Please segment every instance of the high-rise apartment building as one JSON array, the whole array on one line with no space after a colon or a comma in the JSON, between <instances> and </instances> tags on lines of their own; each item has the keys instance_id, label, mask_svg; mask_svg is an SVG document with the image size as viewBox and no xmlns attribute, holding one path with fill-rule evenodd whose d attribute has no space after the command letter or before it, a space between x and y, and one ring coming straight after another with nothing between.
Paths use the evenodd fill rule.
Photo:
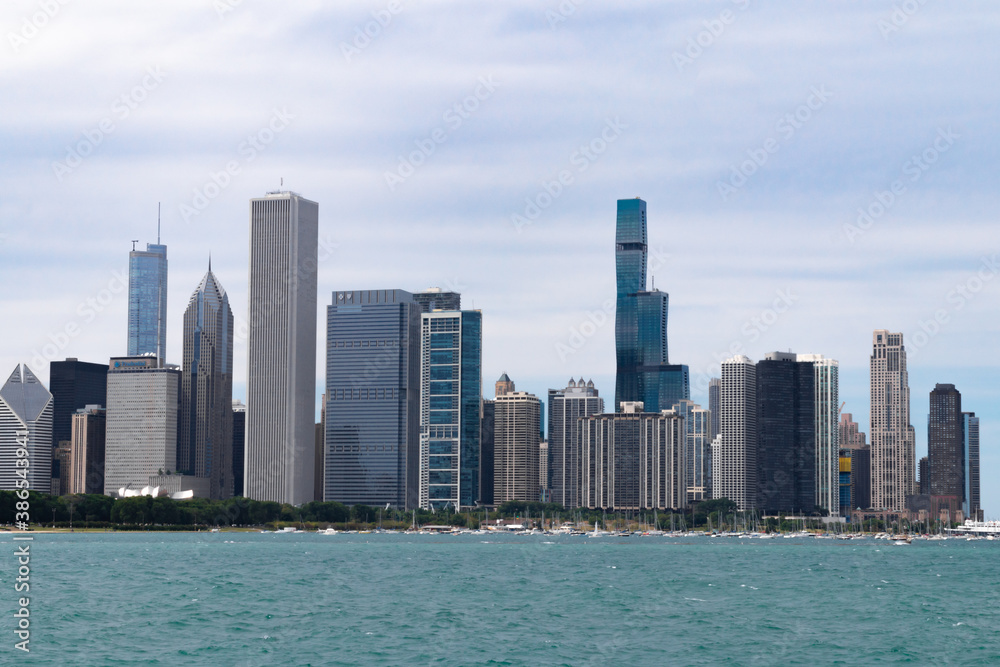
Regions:
<instances>
[{"instance_id":1,"label":"high-rise apartment building","mask_svg":"<svg viewBox=\"0 0 1000 667\"><path fill-rule=\"evenodd\" d=\"M840 417L839 428L840 454L841 458L848 457L850 461L850 487L849 504L846 509L842 499L842 512L848 512L854 509L867 509L871 507L871 452L870 447L866 442L866 435L859 430L859 425L854 421L852 413L842 413Z\"/></svg>"},{"instance_id":2,"label":"high-rise apartment building","mask_svg":"<svg viewBox=\"0 0 1000 667\"><path fill-rule=\"evenodd\" d=\"M129 255L128 356L154 355L160 360L164 359L166 352L167 306L167 245L161 245L158 237L156 244L148 244L145 251L133 249Z\"/></svg>"},{"instance_id":3,"label":"high-rise apartment building","mask_svg":"<svg viewBox=\"0 0 1000 667\"><path fill-rule=\"evenodd\" d=\"M669 295L656 289L646 290L647 266L647 240L646 201L636 198L617 201L616 259L617 302L615 327L617 364L615 404L619 405L623 402L643 402L646 410L653 412L668 408L678 401L691 398L688 366L669 364L667 330Z\"/></svg>"},{"instance_id":4,"label":"high-rise apartment building","mask_svg":"<svg viewBox=\"0 0 1000 667\"><path fill-rule=\"evenodd\" d=\"M150 477L176 470L179 391L180 387L180 371L175 367L161 367L158 359L153 356L111 358L109 365L105 446L104 494L115 495L122 489L141 489L149 484Z\"/></svg>"},{"instance_id":5,"label":"high-rise apartment building","mask_svg":"<svg viewBox=\"0 0 1000 667\"><path fill-rule=\"evenodd\" d=\"M72 423L68 494L104 494L104 484L106 437L106 411L101 405L89 405L78 410L72 417Z\"/></svg>"},{"instance_id":6,"label":"high-rise apartment building","mask_svg":"<svg viewBox=\"0 0 1000 667\"><path fill-rule=\"evenodd\" d=\"M566 388L560 390L550 389L548 393L548 437L551 487L550 492L551 501L567 508L581 507L581 449L579 419L604 412L604 402L592 380L585 382L582 376L578 382L570 378Z\"/></svg>"},{"instance_id":7,"label":"high-rise apartment building","mask_svg":"<svg viewBox=\"0 0 1000 667\"><path fill-rule=\"evenodd\" d=\"M710 411L689 400L681 400L673 406L673 411L683 419L683 430L685 446L687 487L687 498L689 502L711 499L711 417Z\"/></svg>"},{"instance_id":8,"label":"high-rise apartment building","mask_svg":"<svg viewBox=\"0 0 1000 667\"><path fill-rule=\"evenodd\" d=\"M757 384L755 364L746 356L738 355L723 362L720 389L720 437L718 463L712 468L713 498L727 498L735 502L740 510L756 509L757 491Z\"/></svg>"},{"instance_id":9,"label":"high-rise apartment building","mask_svg":"<svg viewBox=\"0 0 1000 667\"><path fill-rule=\"evenodd\" d=\"M963 506L965 499L964 422L962 414L961 395L953 384L936 384L934 390L930 391L928 423L928 494L938 497L937 506L950 506L953 515Z\"/></svg>"},{"instance_id":10,"label":"high-rise apartment building","mask_svg":"<svg viewBox=\"0 0 1000 667\"><path fill-rule=\"evenodd\" d=\"M392 290L334 290L332 304L327 307L325 448L326 452L324 501L414 509L419 503L419 454L420 308L408 291Z\"/></svg>"},{"instance_id":11,"label":"high-rise apartment building","mask_svg":"<svg viewBox=\"0 0 1000 667\"><path fill-rule=\"evenodd\" d=\"M490 506L495 504L494 484L495 478L494 462L495 458L495 400L483 399L482 404L480 431L480 474L479 489L480 496L479 500L480 504Z\"/></svg>"},{"instance_id":12,"label":"high-rise apartment building","mask_svg":"<svg viewBox=\"0 0 1000 667\"><path fill-rule=\"evenodd\" d=\"M800 354L795 357L798 362L812 362L814 373L814 387L815 441L814 458L815 480L815 506L826 510L830 516L838 516L840 507L839 422L840 403L839 396L839 362L817 354Z\"/></svg>"},{"instance_id":13,"label":"high-rise apartment building","mask_svg":"<svg viewBox=\"0 0 1000 667\"><path fill-rule=\"evenodd\" d=\"M225 291L213 273L209 262L209 269L191 297L183 319L183 356L180 392L180 420L177 449L177 470L189 475L208 479L211 499L224 499L232 496L234 491L232 437L233 335L234 317Z\"/></svg>"},{"instance_id":14,"label":"high-rise apartment building","mask_svg":"<svg viewBox=\"0 0 1000 667\"><path fill-rule=\"evenodd\" d=\"M757 508L767 514L800 512L811 513L815 505L816 446L815 383L813 364L807 361L798 361L793 353L772 352L756 365L757 425ZM839 480L838 476L838 504L833 513L839 513Z\"/></svg>"},{"instance_id":15,"label":"high-rise apartment building","mask_svg":"<svg viewBox=\"0 0 1000 667\"><path fill-rule=\"evenodd\" d=\"M52 486L51 468L53 459L52 435L53 397L26 365L19 363L0 390L0 490L14 490L22 487L17 483L26 480L28 489L50 494Z\"/></svg>"},{"instance_id":16,"label":"high-rise apartment building","mask_svg":"<svg viewBox=\"0 0 1000 667\"><path fill-rule=\"evenodd\" d=\"M906 496L916 493L915 470L916 464L914 431L910 421L910 396L903 333L892 333L886 330L874 330L873 335L873 348L870 363L871 424L870 430L871 450L871 500L873 509L906 510Z\"/></svg>"},{"instance_id":17,"label":"high-rise apartment building","mask_svg":"<svg viewBox=\"0 0 1000 667\"><path fill-rule=\"evenodd\" d=\"M655 509L684 509L687 505L687 486L683 418L671 410L654 413L644 412L642 404L625 402L618 413L592 415L581 419L582 465L581 506L597 509L630 510Z\"/></svg>"},{"instance_id":18,"label":"high-rise apartment building","mask_svg":"<svg viewBox=\"0 0 1000 667\"><path fill-rule=\"evenodd\" d=\"M62 361L51 361L50 366L50 389L53 399L53 445L70 441L72 433L72 421L76 411L89 405L106 405L108 364L82 362L75 358L68 358Z\"/></svg>"},{"instance_id":19,"label":"high-rise apartment building","mask_svg":"<svg viewBox=\"0 0 1000 667\"><path fill-rule=\"evenodd\" d=\"M421 314L420 422L419 503L423 509L436 509L450 506L456 509L471 507L479 500L482 381L481 366L482 319L480 311L436 311Z\"/></svg>"},{"instance_id":20,"label":"high-rise apartment building","mask_svg":"<svg viewBox=\"0 0 1000 667\"><path fill-rule=\"evenodd\" d=\"M964 476L963 512L966 517L982 520L982 511L980 493L980 450L979 419L974 412L962 412Z\"/></svg>"},{"instance_id":21,"label":"high-rise apartment building","mask_svg":"<svg viewBox=\"0 0 1000 667\"><path fill-rule=\"evenodd\" d=\"M509 501L538 502L541 496L540 471L539 467L540 445L541 401L535 396L527 392L510 391L496 396L494 403L495 410L494 441L494 499L497 504Z\"/></svg>"},{"instance_id":22,"label":"high-rise apartment building","mask_svg":"<svg viewBox=\"0 0 1000 667\"><path fill-rule=\"evenodd\" d=\"M317 288L318 204L291 192L273 192L264 197L251 200L248 308L248 343L246 434L244 495L252 499L298 504L312 500L314 492Z\"/></svg>"}]
</instances>

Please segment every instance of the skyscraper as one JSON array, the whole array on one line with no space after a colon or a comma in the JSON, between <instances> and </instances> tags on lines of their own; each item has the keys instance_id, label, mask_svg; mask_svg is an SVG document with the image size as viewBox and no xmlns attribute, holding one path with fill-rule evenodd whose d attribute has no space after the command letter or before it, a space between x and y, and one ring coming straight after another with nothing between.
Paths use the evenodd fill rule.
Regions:
<instances>
[{"instance_id":1,"label":"skyscraper","mask_svg":"<svg viewBox=\"0 0 1000 667\"><path fill-rule=\"evenodd\" d=\"M690 398L688 366L669 364L667 329L669 296L657 289L646 291L647 263L647 242L646 203L639 198L618 200L616 235L616 259L617 303L615 328L617 365L615 403L619 406L623 402L643 402L645 410L652 412L667 409L678 401Z\"/></svg>"},{"instance_id":2,"label":"skyscraper","mask_svg":"<svg viewBox=\"0 0 1000 667\"><path fill-rule=\"evenodd\" d=\"M873 335L873 350L870 361L871 427L871 499L873 508L901 511L906 509L906 496L915 493L915 444L914 431L910 421L910 399L903 333L891 333L886 330L874 330Z\"/></svg>"},{"instance_id":3,"label":"skyscraper","mask_svg":"<svg viewBox=\"0 0 1000 667\"><path fill-rule=\"evenodd\" d=\"M332 304L327 308L326 367L326 452L324 500L378 506L389 504L398 508L415 508L419 500L419 438L420 308L409 292L398 290L335 290Z\"/></svg>"},{"instance_id":4,"label":"skyscraper","mask_svg":"<svg viewBox=\"0 0 1000 667\"><path fill-rule=\"evenodd\" d=\"M838 516L840 507L839 476L839 414L840 410L839 389L839 362L817 354L800 354L795 358L799 362L812 362L814 373L814 387L815 443L814 454L815 484L815 506L827 510L830 516Z\"/></svg>"},{"instance_id":5,"label":"skyscraper","mask_svg":"<svg viewBox=\"0 0 1000 667\"><path fill-rule=\"evenodd\" d=\"M711 421L710 440L714 440L719 435L720 429L719 415L720 385L721 381L720 378L710 378L709 383L709 410L711 414Z\"/></svg>"},{"instance_id":6,"label":"skyscraper","mask_svg":"<svg viewBox=\"0 0 1000 667\"><path fill-rule=\"evenodd\" d=\"M756 365L757 425L757 508L768 514L795 512L811 513L815 505L816 446L815 385L813 363L805 361L797 361L795 354L772 352ZM839 480L838 476L838 505L833 511L839 513Z\"/></svg>"},{"instance_id":7,"label":"skyscraper","mask_svg":"<svg viewBox=\"0 0 1000 667\"><path fill-rule=\"evenodd\" d=\"M482 405L480 432L480 471L479 482L480 496L479 500L481 504L491 506L495 504L494 484L495 480L495 401L484 399Z\"/></svg>"},{"instance_id":8,"label":"skyscraper","mask_svg":"<svg viewBox=\"0 0 1000 667\"><path fill-rule=\"evenodd\" d=\"M121 488L141 489L149 484L150 477L176 470L177 450L178 408L180 373L176 366L162 368L158 359L152 356L111 358L109 365L105 447L104 494L116 496Z\"/></svg>"},{"instance_id":9,"label":"skyscraper","mask_svg":"<svg viewBox=\"0 0 1000 667\"><path fill-rule=\"evenodd\" d=\"M245 426L246 406L242 401L234 400L232 406L233 421L232 434L232 452L233 490L233 496L243 496L245 453Z\"/></svg>"},{"instance_id":10,"label":"skyscraper","mask_svg":"<svg viewBox=\"0 0 1000 667\"><path fill-rule=\"evenodd\" d=\"M80 409L72 416L72 426L68 494L103 494L106 450L106 410L98 405L91 405Z\"/></svg>"},{"instance_id":11,"label":"skyscraper","mask_svg":"<svg viewBox=\"0 0 1000 667\"><path fill-rule=\"evenodd\" d=\"M509 501L536 502L540 500L541 485L539 464L540 446L541 401L535 396L527 392L509 391L496 396L494 403L495 410L494 443L494 499L497 504Z\"/></svg>"},{"instance_id":12,"label":"skyscraper","mask_svg":"<svg viewBox=\"0 0 1000 667\"><path fill-rule=\"evenodd\" d=\"M75 358L68 358L63 361L51 361L50 366L50 389L53 399L53 445L71 440L72 419L77 410L89 405L106 406L108 364L82 362Z\"/></svg>"},{"instance_id":13,"label":"skyscraper","mask_svg":"<svg viewBox=\"0 0 1000 667\"><path fill-rule=\"evenodd\" d=\"M582 376L579 381L569 380L566 388L559 390L550 389L548 393L548 434L551 488L551 501L567 508L581 507L581 463L580 418L605 412L604 399L600 397L592 380L585 382Z\"/></svg>"},{"instance_id":14,"label":"skyscraper","mask_svg":"<svg viewBox=\"0 0 1000 667\"><path fill-rule=\"evenodd\" d=\"M711 440L710 431L711 413L690 400L682 400L673 405L673 411L683 419L683 434L685 446L687 493L687 501L697 501L711 499Z\"/></svg>"},{"instance_id":15,"label":"skyscraper","mask_svg":"<svg viewBox=\"0 0 1000 667\"><path fill-rule=\"evenodd\" d=\"M938 506L947 506L952 510L952 515L963 506L965 498L965 463L963 459L964 441L961 395L953 384L936 384L934 390L930 391L928 426L928 493L939 498Z\"/></svg>"},{"instance_id":16,"label":"skyscraper","mask_svg":"<svg viewBox=\"0 0 1000 667\"><path fill-rule=\"evenodd\" d=\"M841 457L849 456L850 460L851 489L850 493L851 505L849 509L853 510L857 508L866 509L871 507L871 450L867 443L865 434L859 430L859 425L853 421L852 413L841 413L839 427L839 436Z\"/></svg>"},{"instance_id":17,"label":"skyscraper","mask_svg":"<svg viewBox=\"0 0 1000 667\"><path fill-rule=\"evenodd\" d=\"M421 314L420 425L420 453L419 468L420 508L435 509L451 506L456 509L472 507L479 498L482 381L481 366L482 319L480 311L437 311Z\"/></svg>"},{"instance_id":18,"label":"skyscraper","mask_svg":"<svg viewBox=\"0 0 1000 667\"><path fill-rule=\"evenodd\" d=\"M210 497L216 500L233 496L232 445L233 323L234 319L227 295L213 273L209 261L209 269L192 295L184 315L183 358L180 393L180 425L178 435L177 470L193 476L209 479Z\"/></svg>"},{"instance_id":19,"label":"skyscraper","mask_svg":"<svg viewBox=\"0 0 1000 667\"><path fill-rule=\"evenodd\" d=\"M712 480L713 486L713 498L727 498L735 502L740 510L756 509L757 491L757 391L756 366L747 356L738 355L723 362L720 389L720 442L718 448L718 460L713 456Z\"/></svg>"},{"instance_id":20,"label":"skyscraper","mask_svg":"<svg viewBox=\"0 0 1000 667\"><path fill-rule=\"evenodd\" d=\"M17 482L27 480L27 489L44 493L51 493L52 439L52 426L53 404L52 396L27 366L19 363L0 390L0 490L14 490L20 487ZM27 472L22 475L17 473L26 469L18 462L27 460Z\"/></svg>"},{"instance_id":21,"label":"skyscraper","mask_svg":"<svg viewBox=\"0 0 1000 667\"><path fill-rule=\"evenodd\" d=\"M128 356L137 356L151 354L162 360L166 352L167 306L167 245L160 245L159 234L157 244L147 244L146 251L132 250L129 255L128 351Z\"/></svg>"},{"instance_id":22,"label":"skyscraper","mask_svg":"<svg viewBox=\"0 0 1000 667\"><path fill-rule=\"evenodd\" d=\"M980 494L980 450L979 419L974 412L962 412L963 434L964 490L963 514L967 517L982 520L982 512Z\"/></svg>"},{"instance_id":23,"label":"skyscraper","mask_svg":"<svg viewBox=\"0 0 1000 667\"><path fill-rule=\"evenodd\" d=\"M582 451L581 505L590 508L622 510L661 509L682 509L687 506L687 486L683 418L671 410L654 413L645 412L641 403L625 402L617 413L590 415L580 420Z\"/></svg>"},{"instance_id":24,"label":"skyscraper","mask_svg":"<svg viewBox=\"0 0 1000 667\"><path fill-rule=\"evenodd\" d=\"M251 199L248 310L248 342L245 474L244 493L248 498L297 504L310 501L314 496L316 354L318 204L291 192L270 192L264 198Z\"/></svg>"}]
</instances>

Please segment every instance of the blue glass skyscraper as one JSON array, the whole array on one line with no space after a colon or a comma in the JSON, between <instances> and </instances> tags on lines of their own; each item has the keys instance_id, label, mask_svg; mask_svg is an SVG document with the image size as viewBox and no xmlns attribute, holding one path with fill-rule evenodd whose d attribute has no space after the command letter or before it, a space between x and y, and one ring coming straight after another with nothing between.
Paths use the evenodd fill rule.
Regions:
<instances>
[{"instance_id":1,"label":"blue glass skyscraper","mask_svg":"<svg viewBox=\"0 0 1000 667\"><path fill-rule=\"evenodd\" d=\"M436 311L421 314L420 485L420 506L426 509L453 508L457 510L474 506L480 499L480 474L481 356L482 320L480 311Z\"/></svg>"},{"instance_id":2,"label":"blue glass skyscraper","mask_svg":"<svg viewBox=\"0 0 1000 667\"><path fill-rule=\"evenodd\" d=\"M147 244L147 251L131 250L129 257L128 356L137 356L152 353L162 360L165 354L166 346L167 280L167 246L159 244L159 237L157 244Z\"/></svg>"},{"instance_id":3,"label":"blue glass skyscraper","mask_svg":"<svg viewBox=\"0 0 1000 667\"><path fill-rule=\"evenodd\" d=\"M616 409L624 402L643 401L645 412L656 412L669 408L679 401L690 399L688 366L669 364L667 330L669 295L657 290L646 291L647 244L646 203L639 198L618 200L616 235L616 273L617 281L616 344L617 366L615 403Z\"/></svg>"}]
</instances>

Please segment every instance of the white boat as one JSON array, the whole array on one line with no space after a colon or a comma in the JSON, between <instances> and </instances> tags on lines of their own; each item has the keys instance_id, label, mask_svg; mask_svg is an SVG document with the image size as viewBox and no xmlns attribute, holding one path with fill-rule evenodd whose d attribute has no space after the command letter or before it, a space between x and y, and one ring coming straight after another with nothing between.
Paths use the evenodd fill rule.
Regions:
<instances>
[{"instance_id":1,"label":"white boat","mask_svg":"<svg viewBox=\"0 0 1000 667\"><path fill-rule=\"evenodd\" d=\"M950 533L955 533L992 536L1000 536L1000 521L993 520L989 521L976 521L968 519L959 528L949 528L945 530Z\"/></svg>"}]
</instances>

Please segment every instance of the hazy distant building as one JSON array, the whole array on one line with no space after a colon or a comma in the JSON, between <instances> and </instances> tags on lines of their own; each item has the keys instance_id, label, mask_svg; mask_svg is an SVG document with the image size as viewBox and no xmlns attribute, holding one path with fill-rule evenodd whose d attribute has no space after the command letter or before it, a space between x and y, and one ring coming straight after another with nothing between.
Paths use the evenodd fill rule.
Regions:
<instances>
[{"instance_id":1,"label":"hazy distant building","mask_svg":"<svg viewBox=\"0 0 1000 667\"><path fill-rule=\"evenodd\" d=\"M159 237L156 244L147 244L146 251L132 250L129 255L128 356L154 355L159 359L164 359L166 348L167 311L167 246L159 244Z\"/></svg>"},{"instance_id":2,"label":"hazy distant building","mask_svg":"<svg viewBox=\"0 0 1000 667\"><path fill-rule=\"evenodd\" d=\"M244 495L252 499L298 504L312 500L314 488L317 296L318 204L291 192L273 192L251 201L248 307L248 342L246 435Z\"/></svg>"},{"instance_id":3,"label":"hazy distant building","mask_svg":"<svg viewBox=\"0 0 1000 667\"><path fill-rule=\"evenodd\" d=\"M437 310L456 311L461 310L461 294L454 292L448 292L444 291L439 288L430 288L422 292L412 294L414 302L418 304L421 313Z\"/></svg>"},{"instance_id":4,"label":"hazy distant building","mask_svg":"<svg viewBox=\"0 0 1000 667\"><path fill-rule=\"evenodd\" d=\"M539 464L540 456L540 445L541 401L535 396L527 392L505 391L498 382L498 389L506 392L495 396L494 454L494 500L498 504L508 501L518 501L535 502L541 499L541 489Z\"/></svg>"},{"instance_id":5,"label":"hazy distant building","mask_svg":"<svg viewBox=\"0 0 1000 667\"><path fill-rule=\"evenodd\" d=\"M107 412L101 405L90 405L78 410L72 417L72 425L68 494L104 494L106 419Z\"/></svg>"},{"instance_id":6,"label":"hazy distant building","mask_svg":"<svg viewBox=\"0 0 1000 667\"><path fill-rule=\"evenodd\" d=\"M245 453L245 427L246 405L241 401L235 399L232 403L233 417L232 434L233 438L232 459L233 481L234 487L233 496L243 496Z\"/></svg>"},{"instance_id":7,"label":"hazy distant building","mask_svg":"<svg viewBox=\"0 0 1000 667\"><path fill-rule=\"evenodd\" d=\"M27 480L29 490L50 493L52 486L51 468L53 459L52 432L53 397L27 366L19 363L0 390L0 490L13 490L20 488L16 482ZM27 462L27 472L23 477L16 472L25 468L21 461Z\"/></svg>"},{"instance_id":8,"label":"hazy distant building","mask_svg":"<svg viewBox=\"0 0 1000 667\"><path fill-rule=\"evenodd\" d=\"M327 311L326 362L326 452L324 500L353 504L415 508L419 501L420 337L420 309L409 292L397 290L336 290Z\"/></svg>"},{"instance_id":9,"label":"hazy distant building","mask_svg":"<svg viewBox=\"0 0 1000 667\"><path fill-rule=\"evenodd\" d=\"M482 382L481 375L482 317L479 311L436 311L421 314L420 420L419 503L423 509L436 509L450 506L456 509L473 507L479 499Z\"/></svg>"},{"instance_id":10,"label":"hazy distant building","mask_svg":"<svg viewBox=\"0 0 1000 667\"><path fill-rule=\"evenodd\" d=\"M108 400L106 424L106 458L104 480L104 494L115 495L123 488L138 490L148 485L150 476L176 470L177 452L178 408L180 372L176 367L159 367L158 359L152 356L111 358L108 376Z\"/></svg>"},{"instance_id":11,"label":"hazy distant building","mask_svg":"<svg viewBox=\"0 0 1000 667\"><path fill-rule=\"evenodd\" d=\"M183 358L180 391L180 420L176 469L186 474L209 479L209 497L215 499L232 497L234 490L232 452L233 334L234 317L225 291L213 273L209 261L209 269L192 295L183 318Z\"/></svg>"},{"instance_id":12,"label":"hazy distant building","mask_svg":"<svg viewBox=\"0 0 1000 667\"><path fill-rule=\"evenodd\" d=\"M816 446L815 382L813 364L807 361L797 361L796 354L772 352L756 365L757 423L757 508L769 515L789 513L811 513L815 506ZM833 513L839 513L839 480L838 476L838 504Z\"/></svg>"},{"instance_id":13,"label":"hazy distant building","mask_svg":"<svg viewBox=\"0 0 1000 667\"><path fill-rule=\"evenodd\" d=\"M814 500L815 506L827 510L830 516L838 516L840 507L839 474L839 415L841 405L839 395L839 362L816 354L800 354L796 356L796 362L809 362L813 364L814 374L814 392L815 438L814 461L815 479Z\"/></svg>"},{"instance_id":14,"label":"hazy distant building","mask_svg":"<svg viewBox=\"0 0 1000 667\"><path fill-rule=\"evenodd\" d=\"M494 395L497 397L512 393L515 391L515 386L513 382L505 372L504 372L496 382Z\"/></svg>"},{"instance_id":15,"label":"hazy distant building","mask_svg":"<svg viewBox=\"0 0 1000 667\"><path fill-rule=\"evenodd\" d=\"M709 381L709 410L711 414L711 424L710 437L713 441L720 433L720 424L719 407L721 378L711 378Z\"/></svg>"},{"instance_id":16,"label":"hazy distant building","mask_svg":"<svg viewBox=\"0 0 1000 667\"><path fill-rule=\"evenodd\" d=\"M963 514L967 517L982 519L982 510L980 494L980 450L979 419L974 412L962 412L963 436L964 488Z\"/></svg>"},{"instance_id":17,"label":"hazy distant building","mask_svg":"<svg viewBox=\"0 0 1000 667\"><path fill-rule=\"evenodd\" d=\"M685 444L687 490L687 498L689 502L711 499L711 438L710 433L712 416L710 411L689 400L681 400L673 406L673 411L683 419Z\"/></svg>"},{"instance_id":18,"label":"hazy distant building","mask_svg":"<svg viewBox=\"0 0 1000 667\"><path fill-rule=\"evenodd\" d=\"M886 330L875 330L873 334L873 350L870 359L871 403L871 497L873 509L906 510L906 496L916 492L915 477L916 467L914 430L910 422L910 397L903 333L891 333Z\"/></svg>"},{"instance_id":19,"label":"hazy distant building","mask_svg":"<svg viewBox=\"0 0 1000 667\"><path fill-rule=\"evenodd\" d=\"M585 382L582 376L579 381L569 380L566 388L560 390L550 389L548 393L548 434L551 489L549 494L552 502L571 508L580 507L581 479L581 451L579 421L582 417L604 413L604 402L592 380Z\"/></svg>"},{"instance_id":20,"label":"hazy distant building","mask_svg":"<svg viewBox=\"0 0 1000 667\"><path fill-rule=\"evenodd\" d=\"M729 498L742 510L755 509L757 497L757 390L756 367L748 357L740 355L723 361L720 388L720 439L717 464L714 457L712 472L713 498Z\"/></svg>"},{"instance_id":21,"label":"hazy distant building","mask_svg":"<svg viewBox=\"0 0 1000 667\"><path fill-rule=\"evenodd\" d=\"M72 433L72 420L76 411L88 405L106 405L108 363L94 363L82 362L75 358L68 358L62 361L51 361L50 366L50 392L53 398L53 444L70 441Z\"/></svg>"},{"instance_id":22,"label":"hazy distant building","mask_svg":"<svg viewBox=\"0 0 1000 667\"><path fill-rule=\"evenodd\" d=\"M669 410L656 413L644 413L642 403L623 403L618 413L592 415L581 419L582 464L581 505L588 508L622 510L661 509L681 509L687 506L687 486L683 418Z\"/></svg>"}]
</instances>

